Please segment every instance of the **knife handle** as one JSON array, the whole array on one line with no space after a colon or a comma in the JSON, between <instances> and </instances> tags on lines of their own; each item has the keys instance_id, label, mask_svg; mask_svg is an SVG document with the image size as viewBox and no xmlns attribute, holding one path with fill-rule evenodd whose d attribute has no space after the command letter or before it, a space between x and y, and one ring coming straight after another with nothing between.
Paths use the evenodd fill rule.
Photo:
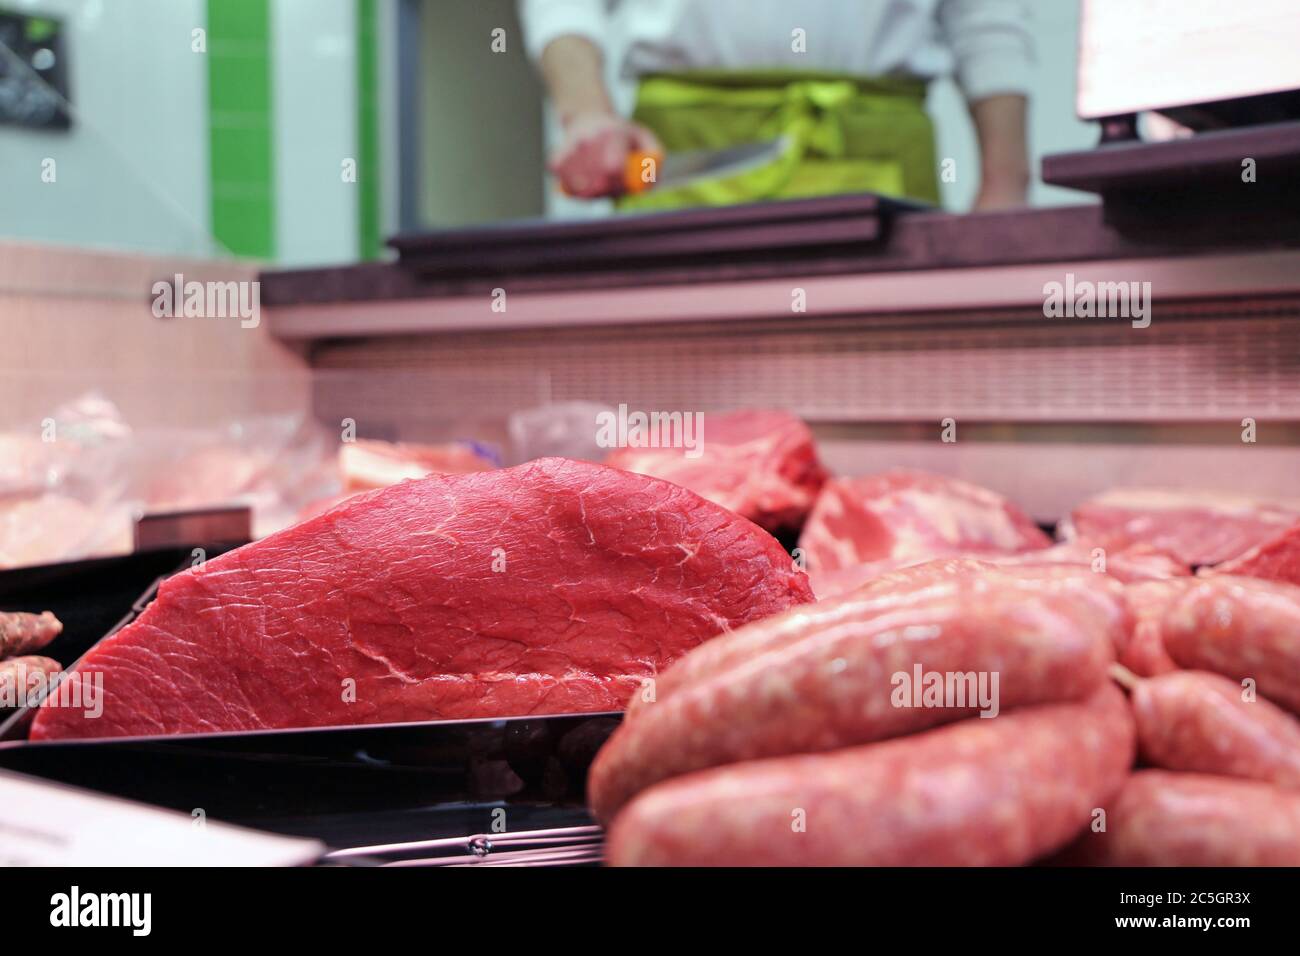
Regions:
<instances>
[{"instance_id":1,"label":"knife handle","mask_svg":"<svg viewBox=\"0 0 1300 956\"><path fill-rule=\"evenodd\" d=\"M643 177L644 165L648 160L654 164L656 179L659 166L665 157L658 151L633 151L626 157L624 173L624 189L627 194L635 195L652 188L655 184L654 180L647 182Z\"/></svg>"},{"instance_id":2,"label":"knife handle","mask_svg":"<svg viewBox=\"0 0 1300 956\"><path fill-rule=\"evenodd\" d=\"M662 163L664 156L660 151L632 151L625 159L622 184L624 193L634 195L646 191L655 185L655 181L646 182L643 178L643 164L648 160L652 160L656 168ZM567 196L573 195L562 183L558 184L562 193Z\"/></svg>"}]
</instances>

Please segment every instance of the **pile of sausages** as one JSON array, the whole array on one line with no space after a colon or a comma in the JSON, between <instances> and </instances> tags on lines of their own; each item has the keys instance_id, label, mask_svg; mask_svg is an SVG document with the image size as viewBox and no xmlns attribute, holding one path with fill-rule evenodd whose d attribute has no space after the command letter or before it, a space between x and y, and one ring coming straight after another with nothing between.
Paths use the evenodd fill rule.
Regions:
<instances>
[{"instance_id":1,"label":"pile of sausages","mask_svg":"<svg viewBox=\"0 0 1300 956\"><path fill-rule=\"evenodd\" d=\"M32 653L42 649L62 632L62 624L50 611L39 614L20 612L0 612L0 708L10 703L20 704L39 688L43 688L61 672L61 666L56 660Z\"/></svg>"},{"instance_id":2,"label":"pile of sausages","mask_svg":"<svg viewBox=\"0 0 1300 956\"><path fill-rule=\"evenodd\" d=\"M972 559L949 559L893 572L844 596L792 609L701 645L645 687L592 765L588 791L594 814L607 828L606 858L615 865L1009 865L1056 862L1102 865L1300 865L1300 696L1300 587L1231 576L1164 581L1158 596L1087 568L1059 565L1007 567ZM1115 662L1157 662L1134 671Z\"/></svg>"}]
</instances>

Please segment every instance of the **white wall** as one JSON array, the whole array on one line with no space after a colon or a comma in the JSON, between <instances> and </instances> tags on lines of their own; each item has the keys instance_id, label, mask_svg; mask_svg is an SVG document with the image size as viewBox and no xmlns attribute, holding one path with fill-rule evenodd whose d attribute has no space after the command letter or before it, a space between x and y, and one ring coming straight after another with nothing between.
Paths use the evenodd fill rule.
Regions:
<instances>
[{"instance_id":1,"label":"white wall","mask_svg":"<svg viewBox=\"0 0 1300 956\"><path fill-rule=\"evenodd\" d=\"M191 31L206 26L206 0L2 0L6 9L62 18L69 62L73 125L69 132L44 132L0 125L0 237L183 256L226 256L211 237L207 59L191 50ZM277 260L289 264L351 262L357 254L357 184L342 182L341 161L356 157L355 0L274 0L271 25ZM49 185L41 182L42 161L55 159L57 180Z\"/></svg>"},{"instance_id":2,"label":"white wall","mask_svg":"<svg viewBox=\"0 0 1300 956\"><path fill-rule=\"evenodd\" d=\"M195 0L5 0L6 9L61 18L69 61L73 123L72 130L43 132L12 126L0 126L0 236L188 255L211 255L207 131L207 61L191 51L191 29L203 26L205 3ZM56 182L42 183L42 163L48 158L55 160Z\"/></svg>"},{"instance_id":3,"label":"white wall","mask_svg":"<svg viewBox=\"0 0 1300 956\"><path fill-rule=\"evenodd\" d=\"M286 264L331 263L355 260L358 249L358 183L343 181L341 163L345 158L358 159L356 121L356 0L276 0L272 8L272 69L274 145L276 176L276 225L277 261Z\"/></svg>"}]
</instances>

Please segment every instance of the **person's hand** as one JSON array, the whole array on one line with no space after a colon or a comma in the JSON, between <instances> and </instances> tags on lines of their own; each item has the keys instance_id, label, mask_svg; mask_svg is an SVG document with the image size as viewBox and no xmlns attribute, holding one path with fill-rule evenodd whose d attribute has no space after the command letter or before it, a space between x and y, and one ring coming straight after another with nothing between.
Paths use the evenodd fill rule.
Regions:
<instances>
[{"instance_id":1,"label":"person's hand","mask_svg":"<svg viewBox=\"0 0 1300 956\"><path fill-rule=\"evenodd\" d=\"M625 173L628 155L638 151L662 153L662 148L654 134L644 127L615 114L603 112L577 114L565 121L563 139L547 166L566 194L581 198L593 198L620 195L625 191Z\"/></svg>"}]
</instances>

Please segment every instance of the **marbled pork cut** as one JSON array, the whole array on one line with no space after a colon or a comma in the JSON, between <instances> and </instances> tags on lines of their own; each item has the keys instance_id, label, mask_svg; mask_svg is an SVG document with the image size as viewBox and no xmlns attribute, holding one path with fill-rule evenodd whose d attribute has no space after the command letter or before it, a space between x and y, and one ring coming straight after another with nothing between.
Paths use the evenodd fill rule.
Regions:
<instances>
[{"instance_id":1,"label":"marbled pork cut","mask_svg":"<svg viewBox=\"0 0 1300 956\"><path fill-rule=\"evenodd\" d=\"M894 572L932 561L974 559L1000 567L1074 567L1084 570L1100 569L1090 548L1077 541L1059 543L1051 547L1009 554L984 554L940 549L931 558L912 555L811 574L811 578L817 598L822 599L844 595ZM1126 550L1105 554L1105 574L1124 584L1153 581L1162 581L1189 576L1190 569L1162 552L1143 546L1136 546Z\"/></svg>"},{"instance_id":2,"label":"marbled pork cut","mask_svg":"<svg viewBox=\"0 0 1300 956\"><path fill-rule=\"evenodd\" d=\"M1022 512L999 494L963 481L919 471L896 470L870 476L827 481L798 540L810 573L815 576L875 562L898 562L914 557L920 561L956 555L1007 554L1045 548L1053 542Z\"/></svg>"},{"instance_id":3,"label":"marbled pork cut","mask_svg":"<svg viewBox=\"0 0 1300 956\"><path fill-rule=\"evenodd\" d=\"M1210 565L1230 560L1271 539L1300 520L1300 501L1268 501L1230 494L1146 489L1116 489L1077 505L1063 529L1067 537L1080 539L1088 544L1116 550L1139 544L1150 545L1189 565Z\"/></svg>"},{"instance_id":4,"label":"marbled pork cut","mask_svg":"<svg viewBox=\"0 0 1300 956\"><path fill-rule=\"evenodd\" d=\"M345 491L371 490L384 487L409 479L426 477L431 474L459 474L492 470L493 464L467 446L459 444L427 445L360 439L339 445L338 466Z\"/></svg>"},{"instance_id":5,"label":"marbled pork cut","mask_svg":"<svg viewBox=\"0 0 1300 956\"><path fill-rule=\"evenodd\" d=\"M141 618L97 646L76 669L82 676L102 674L103 712L98 720L68 706L41 709L31 729L33 739L219 731L619 709L639 682L707 638L810 599L810 588L778 543L758 527L676 485L587 463L547 458L509 470L421 479L358 496L324 514L169 579Z\"/></svg>"},{"instance_id":6,"label":"marbled pork cut","mask_svg":"<svg viewBox=\"0 0 1300 956\"><path fill-rule=\"evenodd\" d=\"M826 479L808 426L800 419L785 412L752 410L720 414L705 413L701 453L695 458L686 457L682 448L621 448L608 455L605 465L660 478L684 486L772 531L799 528Z\"/></svg>"}]
</instances>

